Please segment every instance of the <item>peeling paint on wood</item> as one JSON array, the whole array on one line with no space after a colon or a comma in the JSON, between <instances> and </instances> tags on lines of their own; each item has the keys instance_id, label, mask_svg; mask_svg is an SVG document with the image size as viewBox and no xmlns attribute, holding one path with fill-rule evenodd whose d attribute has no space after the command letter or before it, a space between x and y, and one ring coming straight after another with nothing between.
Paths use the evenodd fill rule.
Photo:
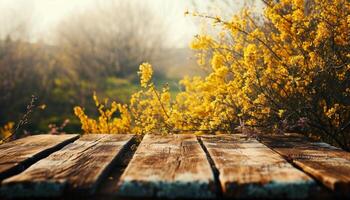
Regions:
<instances>
[{"instance_id":1,"label":"peeling paint on wood","mask_svg":"<svg viewBox=\"0 0 350 200\"><path fill-rule=\"evenodd\" d=\"M201 136L201 140L209 153L220 173L219 177L225 197L246 198L279 198L296 199L309 197L310 193L315 191L317 186L314 180L306 174L295 168L276 153L259 142L255 139L247 137L243 135L210 135L206 136Z\"/></svg>"},{"instance_id":2,"label":"peeling paint on wood","mask_svg":"<svg viewBox=\"0 0 350 200\"><path fill-rule=\"evenodd\" d=\"M155 135L146 135L140 144L134 156L122 176L119 183L119 195L126 197L139 197L150 198L154 197L167 198L215 198L215 186L213 173L205 153L198 142L195 135L181 134L177 135L169 135L165 136Z\"/></svg>"},{"instance_id":3,"label":"peeling paint on wood","mask_svg":"<svg viewBox=\"0 0 350 200\"><path fill-rule=\"evenodd\" d=\"M61 150L54 153L36 163L23 172L13 177L4 180L0 189L1 194L8 197L51 197L60 196L65 193L73 194L78 193L83 196L92 194L101 180L121 151L133 137L132 135L89 134L83 136L78 140L73 143L68 145Z\"/></svg>"}]
</instances>

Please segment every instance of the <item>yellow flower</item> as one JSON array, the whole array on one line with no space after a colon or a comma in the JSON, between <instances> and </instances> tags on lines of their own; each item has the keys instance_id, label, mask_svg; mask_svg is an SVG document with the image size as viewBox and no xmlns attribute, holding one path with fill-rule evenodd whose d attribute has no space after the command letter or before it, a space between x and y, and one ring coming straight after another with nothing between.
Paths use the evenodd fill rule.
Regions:
<instances>
[{"instance_id":1,"label":"yellow flower","mask_svg":"<svg viewBox=\"0 0 350 200\"><path fill-rule=\"evenodd\" d=\"M139 68L139 72L138 72L140 76L141 86L145 88L148 86L148 82L151 80L153 72L152 67L149 63L145 63L141 64Z\"/></svg>"},{"instance_id":2,"label":"yellow flower","mask_svg":"<svg viewBox=\"0 0 350 200\"><path fill-rule=\"evenodd\" d=\"M213 70L217 70L223 66L224 64L224 59L225 59L221 54L217 53L215 53L213 57L211 63L211 67L212 65Z\"/></svg>"},{"instance_id":3,"label":"yellow flower","mask_svg":"<svg viewBox=\"0 0 350 200\"><path fill-rule=\"evenodd\" d=\"M106 134L110 134L129 133L131 128L131 118L130 114L126 105L121 105L113 101L109 109L107 105L108 101L104 101L104 104L100 104L96 95L94 94L93 98L95 102L100 115L97 120L90 118L86 115L81 107L77 106L74 109L74 114L79 118L82 125L82 129L86 134L93 133L97 134L99 133ZM114 114L119 111L120 117L113 117Z\"/></svg>"},{"instance_id":4,"label":"yellow flower","mask_svg":"<svg viewBox=\"0 0 350 200\"><path fill-rule=\"evenodd\" d=\"M335 105L326 111L326 113L325 113L328 118L332 118L336 113L339 108L339 104L335 104Z\"/></svg>"},{"instance_id":5,"label":"yellow flower","mask_svg":"<svg viewBox=\"0 0 350 200\"><path fill-rule=\"evenodd\" d=\"M285 112L285 110L281 109L278 110L278 115L281 119L282 117Z\"/></svg>"},{"instance_id":6,"label":"yellow flower","mask_svg":"<svg viewBox=\"0 0 350 200\"><path fill-rule=\"evenodd\" d=\"M322 41L328 37L330 33L326 23L324 22L322 22L317 25L317 33L316 37L314 41L316 45L320 44Z\"/></svg>"},{"instance_id":7,"label":"yellow flower","mask_svg":"<svg viewBox=\"0 0 350 200\"><path fill-rule=\"evenodd\" d=\"M0 127L0 139L4 139L7 138L12 135L14 126L16 124L13 122L9 122L7 123L2 127ZM0 143L1 145L1 141Z\"/></svg>"}]
</instances>

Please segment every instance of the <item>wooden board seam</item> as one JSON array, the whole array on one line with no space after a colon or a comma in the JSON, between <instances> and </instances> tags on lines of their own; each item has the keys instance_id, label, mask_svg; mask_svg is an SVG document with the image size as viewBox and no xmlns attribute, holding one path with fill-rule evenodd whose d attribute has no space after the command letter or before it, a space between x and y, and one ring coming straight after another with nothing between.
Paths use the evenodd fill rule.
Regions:
<instances>
[{"instance_id":1,"label":"wooden board seam","mask_svg":"<svg viewBox=\"0 0 350 200\"><path fill-rule=\"evenodd\" d=\"M132 136L132 137L122 148L119 152L117 156L114 157L114 158L105 169L105 173L101 175L98 181L97 180L98 184L93 192L94 193L99 190L99 188L102 184L104 180L108 178L109 174L112 172L112 168L116 167L118 163L119 160L127 153L127 149L131 147L131 145L135 143L135 136ZM128 164L124 167L126 168L126 166L130 163L126 163ZM130 162L131 158L129 161Z\"/></svg>"},{"instance_id":2,"label":"wooden board seam","mask_svg":"<svg viewBox=\"0 0 350 200\"><path fill-rule=\"evenodd\" d=\"M197 136L197 139L201 147L205 153L210 164L211 168L213 172L214 178L216 189L216 194L219 199L223 198L223 189L220 180L219 175L220 177L220 173L218 169L210 155L208 151L208 150L203 143L203 142L200 136Z\"/></svg>"}]
</instances>

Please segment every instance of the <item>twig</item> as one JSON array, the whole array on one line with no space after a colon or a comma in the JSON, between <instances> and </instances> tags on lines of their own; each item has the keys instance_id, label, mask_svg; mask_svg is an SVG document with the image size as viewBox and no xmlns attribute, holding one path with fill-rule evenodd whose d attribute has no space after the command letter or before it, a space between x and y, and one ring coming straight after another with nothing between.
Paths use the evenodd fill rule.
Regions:
<instances>
[{"instance_id":1,"label":"twig","mask_svg":"<svg viewBox=\"0 0 350 200\"><path fill-rule=\"evenodd\" d=\"M16 127L12 133L7 137L1 140L0 143L6 142L11 139L13 139L15 138L18 131L23 125L27 124L31 113L33 112L33 108L35 107L35 102L36 102L38 98L32 94L30 103L27 105L26 110L26 111L22 117L17 124Z\"/></svg>"}]
</instances>

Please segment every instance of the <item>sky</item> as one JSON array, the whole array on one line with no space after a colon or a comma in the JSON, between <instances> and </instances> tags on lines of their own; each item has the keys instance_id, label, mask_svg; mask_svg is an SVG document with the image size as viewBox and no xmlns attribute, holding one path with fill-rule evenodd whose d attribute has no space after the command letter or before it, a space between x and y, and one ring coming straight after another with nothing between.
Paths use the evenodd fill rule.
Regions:
<instances>
[{"instance_id":1,"label":"sky","mask_svg":"<svg viewBox=\"0 0 350 200\"><path fill-rule=\"evenodd\" d=\"M15 15L23 15L23 12L31 20L33 31L32 37L40 37L44 35L48 35L52 29L62 18L75 12L79 12L95 7L98 3L110 1L108 0L0 0L0 22L6 19L6 12L15 13ZM182 41L177 43L179 47L187 45L194 35L199 32L198 22L190 16L185 17L183 13L187 10L200 10L212 6L211 0L193 0L195 1L187 0L143 0L143 2L149 3L155 14L159 15L160 19L166 19L169 26L170 32L169 30L170 37L177 41ZM237 0L237 10L241 1ZM7 15L7 17L14 15Z\"/></svg>"}]
</instances>

